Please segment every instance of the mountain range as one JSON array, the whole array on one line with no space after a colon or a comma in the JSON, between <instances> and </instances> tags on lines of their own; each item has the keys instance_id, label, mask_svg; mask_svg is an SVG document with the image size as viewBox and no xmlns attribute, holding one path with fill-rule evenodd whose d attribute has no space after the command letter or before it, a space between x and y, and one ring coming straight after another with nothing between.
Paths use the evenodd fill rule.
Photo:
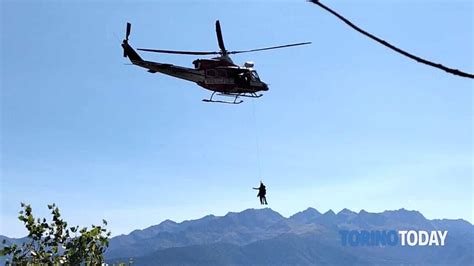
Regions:
<instances>
[{"instance_id":1,"label":"mountain range","mask_svg":"<svg viewBox=\"0 0 474 266\"><path fill-rule=\"evenodd\" d=\"M127 235L114 236L110 241L110 245L105 255L109 263L128 261L133 258L134 265L348 265L474 265L474 226L465 220L428 220L421 213L403 209L378 213L370 213L363 210L358 213L345 209L336 214L332 210L322 213L311 207L288 218L268 208L263 209L248 209L237 213L231 212L223 216L208 215L199 219L186 221L179 223L169 220L142 230L136 230ZM365 230L370 231L381 230L422 230L426 231L448 230L445 246L358 246L342 245L340 230ZM20 241L12 238L8 241Z\"/></svg>"}]
</instances>

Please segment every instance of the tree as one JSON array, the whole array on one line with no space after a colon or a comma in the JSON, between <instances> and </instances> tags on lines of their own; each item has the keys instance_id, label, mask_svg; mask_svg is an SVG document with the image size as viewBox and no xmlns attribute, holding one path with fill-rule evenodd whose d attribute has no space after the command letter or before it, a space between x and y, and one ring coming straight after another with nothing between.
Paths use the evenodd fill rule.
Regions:
<instances>
[{"instance_id":1,"label":"tree","mask_svg":"<svg viewBox=\"0 0 474 266\"><path fill-rule=\"evenodd\" d=\"M22 221L28 231L28 236L21 246L16 244L6 245L5 239L3 242L4 247L0 250L0 256L11 256L12 265L27 265L40 264L57 265L61 264L76 265L84 264L89 265L100 265L104 260L103 254L108 246L109 242L110 232L105 227L108 223L102 219L103 225L101 226L92 225L91 229L84 227L79 230L79 226L69 227L66 221L62 220L58 207L54 204L48 205L48 209L51 210L52 220L49 224L46 219L34 218L31 206L21 202L22 209L19 213L18 219Z\"/></svg>"}]
</instances>

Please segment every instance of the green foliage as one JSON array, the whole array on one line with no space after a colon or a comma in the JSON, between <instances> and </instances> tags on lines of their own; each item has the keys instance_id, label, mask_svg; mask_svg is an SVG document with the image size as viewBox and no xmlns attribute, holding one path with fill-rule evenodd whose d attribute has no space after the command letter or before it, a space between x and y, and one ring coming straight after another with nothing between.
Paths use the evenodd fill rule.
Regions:
<instances>
[{"instance_id":1,"label":"green foliage","mask_svg":"<svg viewBox=\"0 0 474 266\"><path fill-rule=\"evenodd\" d=\"M105 229L107 222L103 220L103 226L98 226L92 225L91 229L84 227L80 229L79 226L69 227L66 221L62 220L58 207L54 204L48 206L52 216L52 220L49 224L46 219L36 219L33 215L31 206L21 202L22 209L19 213L18 219L22 221L28 231L28 238L21 246L14 244L8 246L3 240L3 247L0 251L0 256L11 256L13 265L36 265L40 264L57 265L61 264L76 265L84 264L89 265L100 265L104 260L103 254L108 246L109 242L110 232Z\"/></svg>"}]
</instances>

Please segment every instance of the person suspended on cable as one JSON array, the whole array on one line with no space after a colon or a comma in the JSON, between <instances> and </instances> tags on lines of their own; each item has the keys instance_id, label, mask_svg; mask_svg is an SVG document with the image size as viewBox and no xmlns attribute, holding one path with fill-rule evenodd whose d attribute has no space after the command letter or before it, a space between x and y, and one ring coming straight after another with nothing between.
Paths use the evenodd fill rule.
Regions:
<instances>
[{"instance_id":1,"label":"person suspended on cable","mask_svg":"<svg viewBox=\"0 0 474 266\"><path fill-rule=\"evenodd\" d=\"M262 183L264 182L260 181L260 186L257 188L252 188L259 191L257 195L260 199L261 206L262 205L266 205L268 204L266 198L266 186Z\"/></svg>"}]
</instances>

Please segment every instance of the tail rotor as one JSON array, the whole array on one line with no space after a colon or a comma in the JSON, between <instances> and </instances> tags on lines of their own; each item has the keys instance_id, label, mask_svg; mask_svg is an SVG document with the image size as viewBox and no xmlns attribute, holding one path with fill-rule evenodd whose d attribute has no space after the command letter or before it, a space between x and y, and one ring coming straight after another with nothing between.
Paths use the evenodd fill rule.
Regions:
<instances>
[{"instance_id":1,"label":"tail rotor","mask_svg":"<svg viewBox=\"0 0 474 266\"><path fill-rule=\"evenodd\" d=\"M126 32L125 39L123 40L123 44L128 44L129 37L131 30L131 24L128 22L127 21ZM127 53L126 52L124 48L123 57L127 57Z\"/></svg>"}]
</instances>

